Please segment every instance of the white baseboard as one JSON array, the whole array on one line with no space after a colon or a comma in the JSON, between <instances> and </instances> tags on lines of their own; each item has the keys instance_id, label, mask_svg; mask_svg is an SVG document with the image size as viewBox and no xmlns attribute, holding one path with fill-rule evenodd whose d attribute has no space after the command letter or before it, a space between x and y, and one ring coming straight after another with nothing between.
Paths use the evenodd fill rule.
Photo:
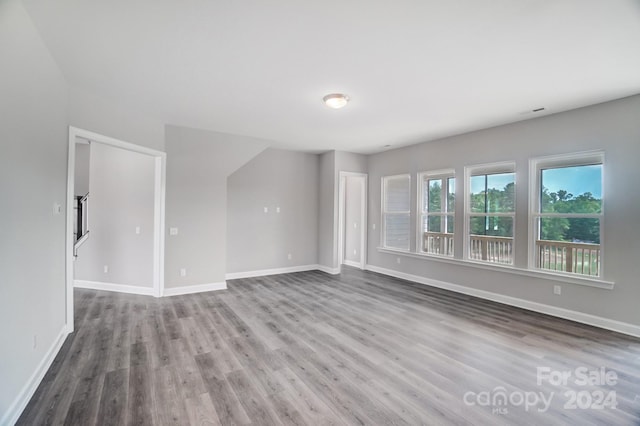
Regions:
<instances>
[{"instance_id":1,"label":"white baseboard","mask_svg":"<svg viewBox=\"0 0 640 426\"><path fill-rule=\"evenodd\" d=\"M365 269L371 271L417 283L448 290L508 305L573 321L629 335L636 337L640 337L640 326L601 317L581 312L575 311L531 301L450 283L431 279L394 270L379 267L372 265L366 265Z\"/></svg>"},{"instance_id":2,"label":"white baseboard","mask_svg":"<svg viewBox=\"0 0 640 426\"><path fill-rule=\"evenodd\" d=\"M289 273L306 271L315 270L319 269L319 265L312 264L314 265L305 265L289 267L260 270L243 272L227 273L225 277L228 280L255 277Z\"/></svg>"},{"instance_id":3,"label":"white baseboard","mask_svg":"<svg viewBox=\"0 0 640 426\"><path fill-rule=\"evenodd\" d=\"M59 334L23 388L19 393L10 406L8 410L0 420L0 425L13 425L16 423L40 384L62 346L68 334L67 327L64 325Z\"/></svg>"},{"instance_id":4,"label":"white baseboard","mask_svg":"<svg viewBox=\"0 0 640 426\"><path fill-rule=\"evenodd\" d=\"M74 280L74 287L79 288L108 291L142 295L146 295L155 296L154 287L142 287L103 282L80 280Z\"/></svg>"},{"instance_id":5,"label":"white baseboard","mask_svg":"<svg viewBox=\"0 0 640 426\"><path fill-rule=\"evenodd\" d=\"M163 296L174 296L181 295L198 293L212 291L223 290L227 289L227 285L226 280L222 282L204 284L185 286L165 288L163 292Z\"/></svg>"},{"instance_id":6,"label":"white baseboard","mask_svg":"<svg viewBox=\"0 0 640 426\"><path fill-rule=\"evenodd\" d=\"M340 274L341 270L341 267L333 268L323 265L316 265L316 267L315 269L319 270L328 274L335 275Z\"/></svg>"},{"instance_id":7,"label":"white baseboard","mask_svg":"<svg viewBox=\"0 0 640 426\"><path fill-rule=\"evenodd\" d=\"M360 263L345 259L342 263L348 266L360 269L362 269Z\"/></svg>"}]
</instances>

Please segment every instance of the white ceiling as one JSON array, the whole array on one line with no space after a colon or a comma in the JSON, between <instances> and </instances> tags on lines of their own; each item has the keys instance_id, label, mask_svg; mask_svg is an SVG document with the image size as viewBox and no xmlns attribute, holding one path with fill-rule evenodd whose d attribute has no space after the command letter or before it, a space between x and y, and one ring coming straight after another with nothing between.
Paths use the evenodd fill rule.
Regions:
<instances>
[{"instance_id":1,"label":"white ceiling","mask_svg":"<svg viewBox=\"0 0 640 426\"><path fill-rule=\"evenodd\" d=\"M320 0L316 1L286 0L25 0L26 6L48 47L71 85L137 107L167 123L269 139L278 147L317 151L336 149L357 152L377 152L389 143L395 147L530 118L640 93L640 0ZM353 99L343 110L331 110L322 104L321 97L330 92L345 92ZM533 114L531 109L545 106L546 112Z\"/></svg>"}]
</instances>

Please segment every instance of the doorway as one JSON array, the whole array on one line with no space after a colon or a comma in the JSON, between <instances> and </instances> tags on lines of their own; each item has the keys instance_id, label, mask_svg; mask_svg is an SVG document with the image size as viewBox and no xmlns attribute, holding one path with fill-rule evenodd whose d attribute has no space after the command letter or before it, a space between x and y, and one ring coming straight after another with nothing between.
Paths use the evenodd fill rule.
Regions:
<instances>
[{"instance_id":1,"label":"doorway","mask_svg":"<svg viewBox=\"0 0 640 426\"><path fill-rule=\"evenodd\" d=\"M149 198L148 219L146 226L133 226L131 230L125 223L126 231L139 237L147 236L149 243L148 247L152 250L152 258L148 261L153 271L148 275L153 284L145 290L149 295L158 297L162 296L164 285L164 231L166 153L126 142L74 127L69 127L69 142L66 219L66 324L69 332L74 331L74 260L78 250L79 234L91 240L91 217L96 217L96 212L90 213L88 217L81 215L91 212L91 194L86 188L76 189L76 185L86 185L86 179L76 179L76 171L88 168L82 165L88 158L83 149L77 150L78 146L90 145L102 151L110 151L141 158L148 166L147 178ZM116 180L120 177L113 173L107 176L104 181ZM89 197L78 197L78 192L89 192ZM126 292L128 286L115 286ZM104 273L108 273L108 266L104 264ZM113 205L114 212L122 206ZM122 185L122 191L128 190Z\"/></svg>"},{"instance_id":2,"label":"doorway","mask_svg":"<svg viewBox=\"0 0 640 426\"><path fill-rule=\"evenodd\" d=\"M340 172L339 195L339 226L338 257L340 267L343 264L365 270L366 265L367 239L367 182L368 178L367 174L350 172Z\"/></svg>"}]
</instances>

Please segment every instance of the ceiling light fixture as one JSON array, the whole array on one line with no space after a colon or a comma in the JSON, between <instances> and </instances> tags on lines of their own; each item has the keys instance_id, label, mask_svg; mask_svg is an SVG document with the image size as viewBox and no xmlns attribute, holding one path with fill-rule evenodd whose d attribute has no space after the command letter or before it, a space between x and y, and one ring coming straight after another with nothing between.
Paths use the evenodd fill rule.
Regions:
<instances>
[{"instance_id":1,"label":"ceiling light fixture","mask_svg":"<svg viewBox=\"0 0 640 426\"><path fill-rule=\"evenodd\" d=\"M348 96L344 94L338 93L330 94L323 97L323 101L327 106L332 108L337 109L344 107L348 102L350 100Z\"/></svg>"}]
</instances>

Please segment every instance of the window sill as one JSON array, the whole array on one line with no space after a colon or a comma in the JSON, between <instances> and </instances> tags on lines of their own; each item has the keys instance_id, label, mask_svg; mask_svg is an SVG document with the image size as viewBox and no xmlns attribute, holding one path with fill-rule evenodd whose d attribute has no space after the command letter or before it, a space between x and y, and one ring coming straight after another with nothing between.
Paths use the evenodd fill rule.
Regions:
<instances>
[{"instance_id":1,"label":"window sill","mask_svg":"<svg viewBox=\"0 0 640 426\"><path fill-rule=\"evenodd\" d=\"M544 271L517 268L512 266L492 264L468 260L459 259L445 256L423 253L417 253L409 251L378 247L379 252L388 254L397 255L446 263L469 267L533 277L592 287L609 290L613 290L615 283L599 279Z\"/></svg>"}]
</instances>

